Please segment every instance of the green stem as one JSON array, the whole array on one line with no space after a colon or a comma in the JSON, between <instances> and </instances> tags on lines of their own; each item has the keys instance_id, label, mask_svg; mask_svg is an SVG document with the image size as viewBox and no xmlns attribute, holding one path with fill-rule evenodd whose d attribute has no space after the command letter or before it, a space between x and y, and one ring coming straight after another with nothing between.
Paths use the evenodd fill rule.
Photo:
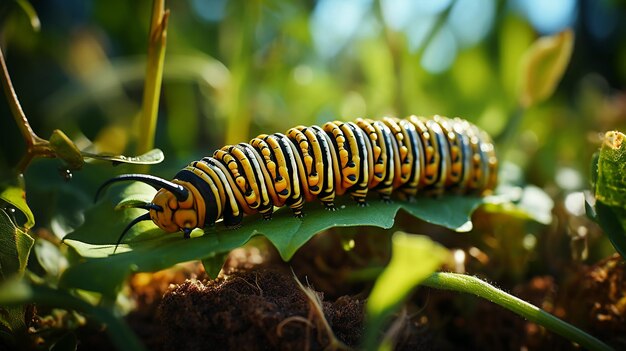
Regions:
<instances>
[{"instance_id":1,"label":"green stem","mask_svg":"<svg viewBox=\"0 0 626 351\"><path fill-rule=\"evenodd\" d=\"M564 337L571 341L575 342L582 346L591 350L612 350L612 348L598 339L529 303L498 289L476 277L462 274L450 273L434 273L421 284L434 288L469 293L484 298L505 308Z\"/></svg>"},{"instance_id":2,"label":"green stem","mask_svg":"<svg viewBox=\"0 0 626 351\"><path fill-rule=\"evenodd\" d=\"M230 51L230 60L228 65L231 73L231 77L228 88L225 106L227 121L225 138L226 144L234 144L246 140L249 136L249 132L252 116L245 102L249 100L248 92L252 81L251 76L252 59L253 55L252 50L256 26L259 20L261 1L247 1L244 6L242 1L237 8L240 15L233 19L233 23L224 22L225 29L234 45Z\"/></svg>"},{"instance_id":3,"label":"green stem","mask_svg":"<svg viewBox=\"0 0 626 351\"><path fill-rule=\"evenodd\" d=\"M399 47L397 42L393 39L393 35L389 28L385 23L382 13L382 5L380 0L378 0L374 7L374 12L379 22L383 24L383 31L386 44L392 58L393 66L395 77L396 99L395 103L397 111L400 115L406 114L407 105L404 96L401 92L404 91L404 83L405 75L402 71L403 67L404 54ZM438 17L433 25L429 30L424 41L414 54L420 57L434 39L436 35L445 24L448 19L455 2L451 1L448 5Z\"/></svg>"},{"instance_id":4,"label":"green stem","mask_svg":"<svg viewBox=\"0 0 626 351\"><path fill-rule=\"evenodd\" d=\"M509 117L504 127L499 135L495 136L494 140L500 147L499 149L502 153L502 149L506 148L512 142L515 135L519 135L519 130L526 110L520 105L518 105L513 113Z\"/></svg>"},{"instance_id":5,"label":"green stem","mask_svg":"<svg viewBox=\"0 0 626 351\"><path fill-rule=\"evenodd\" d=\"M153 148L155 135L160 95L163 73L166 43L167 29L167 22L169 14L169 10L165 10L164 5L164 0L153 0L152 16L149 37L146 76L144 86L143 103L141 116L139 126L139 142L137 148L137 154L144 154Z\"/></svg>"},{"instance_id":6,"label":"green stem","mask_svg":"<svg viewBox=\"0 0 626 351\"><path fill-rule=\"evenodd\" d=\"M443 27L447 21L455 2L456 1L452 1L446 8L437 18L435 23L428 33L425 40L422 44L418 49L417 54L421 56L429 45L433 41L435 37Z\"/></svg>"}]
</instances>

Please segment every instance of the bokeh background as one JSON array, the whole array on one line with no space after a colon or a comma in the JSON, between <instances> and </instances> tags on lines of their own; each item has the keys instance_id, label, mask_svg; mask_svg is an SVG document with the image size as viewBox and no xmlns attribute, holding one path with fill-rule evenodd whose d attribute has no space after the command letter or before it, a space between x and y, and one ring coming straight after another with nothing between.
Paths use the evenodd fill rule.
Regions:
<instances>
[{"instance_id":1,"label":"bokeh background","mask_svg":"<svg viewBox=\"0 0 626 351\"><path fill-rule=\"evenodd\" d=\"M564 199L572 192L588 189L591 155L599 148L602 132L626 127L626 2L614 0L513 0L509 1L477 0L412 1L408 0L296 1L185 0L165 3L170 10L163 88L155 145L163 150L167 160L150 171L167 179L192 159L207 155L224 144L245 141L262 132L283 131L298 124L319 124L333 119L437 114L463 117L477 124L496 137L506 177L542 188L554 199ZM133 155L138 133L137 120L141 103L151 1L101 0L30 0L41 22L41 30L34 31L19 1L0 2L0 39L17 93L34 130L42 137L48 137L54 129L62 129L79 147L94 151ZM50 227L59 237L82 221L82 210L90 204L98 183L112 175L136 170L131 166L112 167L105 163L88 164L68 182L56 173L60 160L37 160L26 173L27 194L39 226ZM576 37L572 59L555 94L549 100L522 112L521 121L505 138L498 138L519 109L518 97L521 56L539 36L554 34L571 27ZM24 152L24 144L4 99L0 99L0 168L6 179Z\"/></svg>"}]
</instances>

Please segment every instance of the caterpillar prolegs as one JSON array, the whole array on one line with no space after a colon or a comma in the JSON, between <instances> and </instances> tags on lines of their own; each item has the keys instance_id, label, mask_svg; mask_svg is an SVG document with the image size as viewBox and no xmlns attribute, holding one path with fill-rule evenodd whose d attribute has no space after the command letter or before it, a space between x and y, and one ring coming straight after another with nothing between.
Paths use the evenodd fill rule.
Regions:
<instances>
[{"instance_id":1,"label":"caterpillar prolegs","mask_svg":"<svg viewBox=\"0 0 626 351\"><path fill-rule=\"evenodd\" d=\"M187 238L194 228L202 228L222 219L226 226L239 226L245 214L261 213L265 219L270 219L275 207L289 206L297 218L302 216L305 202L319 199L328 210L335 210L334 197L349 194L360 206L365 206L368 192L377 192L384 201L389 201L393 192L410 199L422 192L435 196L445 192L483 195L496 187L497 160L493 144L487 133L463 119L436 116L428 118L412 116L405 119L385 118L379 121L359 118L353 122L329 122L321 126L300 126L289 129L286 133L262 134L248 142L225 146L214 152L213 156L194 161L175 175L171 182L151 175L127 174L113 178L103 184L98 193L111 183L128 180L138 180L154 186L158 191L151 203L139 206L149 211L131 222L120 236L119 243L126 232L139 221L150 220L166 232L182 231Z\"/></svg>"}]
</instances>

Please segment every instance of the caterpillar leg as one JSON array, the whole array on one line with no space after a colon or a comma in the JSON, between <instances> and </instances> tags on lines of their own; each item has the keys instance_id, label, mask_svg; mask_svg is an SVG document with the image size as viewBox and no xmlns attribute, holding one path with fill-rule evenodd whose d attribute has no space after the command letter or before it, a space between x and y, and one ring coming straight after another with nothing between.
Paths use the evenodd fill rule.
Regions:
<instances>
[{"instance_id":1,"label":"caterpillar leg","mask_svg":"<svg viewBox=\"0 0 626 351\"><path fill-rule=\"evenodd\" d=\"M393 191L393 188L391 187L386 187L382 188L375 189L379 194L382 201L386 203L392 203L391 195Z\"/></svg>"},{"instance_id":2,"label":"caterpillar leg","mask_svg":"<svg viewBox=\"0 0 626 351\"><path fill-rule=\"evenodd\" d=\"M362 197L352 196L353 200L356 202L357 206L361 207L365 207L369 206L367 202L366 201L365 197Z\"/></svg>"},{"instance_id":3,"label":"caterpillar leg","mask_svg":"<svg viewBox=\"0 0 626 351\"><path fill-rule=\"evenodd\" d=\"M327 201L322 200L322 204L323 204L325 209L329 211L336 211L337 209L335 205L333 200L329 200L331 201L325 200Z\"/></svg>"},{"instance_id":4,"label":"caterpillar leg","mask_svg":"<svg viewBox=\"0 0 626 351\"><path fill-rule=\"evenodd\" d=\"M305 202L303 198L301 196L294 202L289 204L289 206L292 210L295 218L303 218L304 216L303 210Z\"/></svg>"},{"instance_id":5,"label":"caterpillar leg","mask_svg":"<svg viewBox=\"0 0 626 351\"><path fill-rule=\"evenodd\" d=\"M404 201L411 203L415 203L416 201L417 191L414 189L411 189L403 188L396 192L399 200Z\"/></svg>"},{"instance_id":6,"label":"caterpillar leg","mask_svg":"<svg viewBox=\"0 0 626 351\"><path fill-rule=\"evenodd\" d=\"M359 207L364 207L368 206L367 202L366 201L366 191L365 193L361 192L352 192L351 195L352 199L356 202Z\"/></svg>"},{"instance_id":7,"label":"caterpillar leg","mask_svg":"<svg viewBox=\"0 0 626 351\"><path fill-rule=\"evenodd\" d=\"M367 191L369 189L366 188L362 189L357 189L353 191L350 192L352 199L356 202L359 207L364 207L368 206L366 201Z\"/></svg>"},{"instance_id":8,"label":"caterpillar leg","mask_svg":"<svg viewBox=\"0 0 626 351\"><path fill-rule=\"evenodd\" d=\"M262 214L263 219L267 221L272 219L273 207L274 206L258 211Z\"/></svg>"},{"instance_id":9,"label":"caterpillar leg","mask_svg":"<svg viewBox=\"0 0 626 351\"><path fill-rule=\"evenodd\" d=\"M301 207L292 207L292 212L293 210L294 217L299 218L303 218L304 216L303 210L303 206L299 206Z\"/></svg>"},{"instance_id":10,"label":"caterpillar leg","mask_svg":"<svg viewBox=\"0 0 626 351\"><path fill-rule=\"evenodd\" d=\"M321 194L323 195L318 197L318 198L322 203L323 204L325 209L329 211L336 211L337 209L334 203L335 193L331 192L326 194Z\"/></svg>"}]
</instances>

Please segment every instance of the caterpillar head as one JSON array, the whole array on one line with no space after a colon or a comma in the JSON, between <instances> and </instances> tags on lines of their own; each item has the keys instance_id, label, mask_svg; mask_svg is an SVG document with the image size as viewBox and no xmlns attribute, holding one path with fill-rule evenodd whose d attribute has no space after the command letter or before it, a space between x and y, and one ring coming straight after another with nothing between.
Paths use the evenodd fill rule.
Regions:
<instances>
[{"instance_id":1,"label":"caterpillar head","mask_svg":"<svg viewBox=\"0 0 626 351\"><path fill-rule=\"evenodd\" d=\"M151 175L135 174L127 174L110 179L101 186L96 195L96 200L104 188L115 182L126 181L140 181L153 186L158 190L151 203L139 205L135 207L145 209L150 212L136 218L128 224L120 236L116 244L116 249L123 237L135 224L142 221L151 220L161 229L170 233L181 231L188 237L194 228L201 228L208 224L213 224L218 218L218 214L215 196L207 184L198 181L193 174L188 174L183 171L178 174L176 179L171 182Z\"/></svg>"},{"instance_id":2,"label":"caterpillar head","mask_svg":"<svg viewBox=\"0 0 626 351\"><path fill-rule=\"evenodd\" d=\"M164 188L159 189L151 203L150 213L150 218L158 227L167 232L171 233L179 231L187 232L197 227L202 227L197 223L204 223L204 213L197 208L203 206L204 202L201 197L195 196L195 192L184 185L180 184L186 190L186 197L179 196L179 191L175 193Z\"/></svg>"}]
</instances>

